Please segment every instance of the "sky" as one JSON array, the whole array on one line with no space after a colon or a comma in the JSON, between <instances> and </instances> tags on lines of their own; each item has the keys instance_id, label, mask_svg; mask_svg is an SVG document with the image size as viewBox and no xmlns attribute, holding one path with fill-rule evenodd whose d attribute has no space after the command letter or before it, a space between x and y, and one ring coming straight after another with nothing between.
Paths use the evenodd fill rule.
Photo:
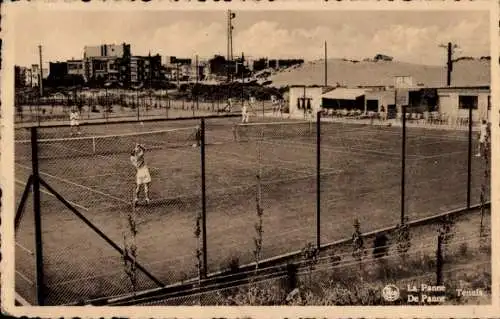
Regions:
<instances>
[{"instance_id":1,"label":"sky","mask_svg":"<svg viewBox=\"0 0 500 319\"><path fill-rule=\"evenodd\" d=\"M239 55L243 52L250 57L296 58L301 57L307 60L322 59L324 54L324 41L328 43L328 58L362 59L380 53L393 56L395 60L419 64L442 65L446 59L445 50L438 45L451 41L460 45L456 56L480 56L489 55L489 15L487 11L411 11L235 11L233 38L234 55ZM139 13L128 11L38 11L21 11L15 22L15 34L16 65L26 65L38 62L38 45L42 43L44 61L62 61L73 58L82 58L84 45L131 43L133 55L159 54L163 56L193 57L197 54L203 58L219 54L226 55L226 11L148 11Z\"/></svg>"}]
</instances>

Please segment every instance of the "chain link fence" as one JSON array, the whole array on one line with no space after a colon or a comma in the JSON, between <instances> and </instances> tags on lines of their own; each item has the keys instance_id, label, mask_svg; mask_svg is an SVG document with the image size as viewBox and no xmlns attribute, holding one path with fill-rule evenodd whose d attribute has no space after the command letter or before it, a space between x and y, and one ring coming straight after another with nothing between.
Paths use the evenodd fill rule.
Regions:
<instances>
[{"instance_id":1,"label":"chain link fence","mask_svg":"<svg viewBox=\"0 0 500 319\"><path fill-rule=\"evenodd\" d=\"M232 98L230 103L224 96L197 97L169 95L165 90L149 91L141 90L131 91L110 89L108 90L80 90L65 94L60 93L45 97L17 94L15 100L16 113L15 118L16 123L35 123L40 124L44 123L69 122L71 110L78 109L80 121L85 122L110 122L118 120L137 120L188 117L198 117L216 114L221 114L241 111L243 100L238 98ZM259 113L270 112L273 108L271 100L258 100L254 106Z\"/></svg>"},{"instance_id":2,"label":"chain link fence","mask_svg":"<svg viewBox=\"0 0 500 319\"><path fill-rule=\"evenodd\" d=\"M468 299L458 296L457 289L480 289L486 298L491 294L491 252L482 248L476 227L480 218L476 215L471 217L459 218L452 232L447 235L448 239L438 248L438 234L439 224L410 227L410 236L414 239L410 248L403 256L398 248L398 242L391 232L384 233L390 240L383 246L370 247L375 238L369 236L365 237L366 245L359 259L353 256L351 248L348 244L336 246L335 251L324 251L314 259L302 258L291 260L285 265L279 265L248 272L247 280L237 281L228 274L222 284L209 284L183 292L182 296L157 296L152 300L135 300L135 305L174 305L249 306L300 305L319 306L346 305L395 305L383 299L382 290L389 282L399 288L401 295L396 304L406 304L408 299L407 286L436 285L439 276L445 288L446 304L464 304ZM442 258L440 269L438 258L439 250Z\"/></svg>"},{"instance_id":3,"label":"chain link fence","mask_svg":"<svg viewBox=\"0 0 500 319\"><path fill-rule=\"evenodd\" d=\"M47 305L66 304L185 282L189 280L236 272L244 266L288 254L295 254L307 245L312 249L350 236L353 221L361 225L364 232L415 220L459 207L488 202L489 167L486 156L467 159L468 144L463 133L451 131L437 132L406 127L404 140L400 134L402 128L309 120L299 121L263 117L254 107L250 113L250 124L238 117L114 123L102 125L83 125L77 135L64 125L16 130L16 192L19 205L16 254L16 265L32 265L16 267L16 290L27 298L36 299L37 279L32 266L42 267L45 271L43 299ZM138 203L134 205L138 175L131 162L131 152L138 143L143 146L151 180L147 193L140 187ZM34 213L41 215L42 259L37 261L37 249L32 243L37 231L32 222ZM36 193L36 184L40 184L40 209L34 207L32 198L23 196L23 189ZM438 166L431 166L437 157L440 162ZM480 197L476 194L478 182L480 186ZM36 133L36 148L31 144ZM33 215L21 216L23 211Z\"/></svg>"}]
</instances>

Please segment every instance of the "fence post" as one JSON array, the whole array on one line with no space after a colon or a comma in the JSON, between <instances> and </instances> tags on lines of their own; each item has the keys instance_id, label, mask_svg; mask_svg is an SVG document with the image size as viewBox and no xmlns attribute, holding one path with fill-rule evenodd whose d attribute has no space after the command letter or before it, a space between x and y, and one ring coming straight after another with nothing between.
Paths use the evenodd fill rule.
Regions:
<instances>
[{"instance_id":1,"label":"fence post","mask_svg":"<svg viewBox=\"0 0 500 319\"><path fill-rule=\"evenodd\" d=\"M37 128L32 126L31 131L31 140L32 162L33 190L33 207L34 211L35 233L36 255L36 298L39 306L43 306L45 297L44 276L43 254L42 235L41 217L40 196L40 182L38 160L38 145Z\"/></svg>"},{"instance_id":2,"label":"fence post","mask_svg":"<svg viewBox=\"0 0 500 319\"><path fill-rule=\"evenodd\" d=\"M140 115L139 104L139 98L137 94L136 104L137 116L137 121L141 120L140 119Z\"/></svg>"},{"instance_id":3,"label":"fence post","mask_svg":"<svg viewBox=\"0 0 500 319\"><path fill-rule=\"evenodd\" d=\"M166 112L166 118L168 118L168 114L169 106L170 103L168 97L165 104Z\"/></svg>"},{"instance_id":4,"label":"fence post","mask_svg":"<svg viewBox=\"0 0 500 319\"><path fill-rule=\"evenodd\" d=\"M263 98L262 103L262 116L265 117L265 102Z\"/></svg>"},{"instance_id":5,"label":"fence post","mask_svg":"<svg viewBox=\"0 0 500 319\"><path fill-rule=\"evenodd\" d=\"M442 248L443 236L440 232L438 235L437 249L436 256L436 284L437 286L442 285L443 264Z\"/></svg>"},{"instance_id":6,"label":"fence post","mask_svg":"<svg viewBox=\"0 0 500 319\"><path fill-rule=\"evenodd\" d=\"M202 205L202 256L203 260L202 273L203 278L206 278L207 274L207 239L206 216L206 197L205 174L205 122L204 118L201 118L201 128L200 126L201 134L200 152L201 156L201 183Z\"/></svg>"},{"instance_id":7,"label":"fence post","mask_svg":"<svg viewBox=\"0 0 500 319\"><path fill-rule=\"evenodd\" d=\"M469 106L469 118L468 145L468 158L467 162L468 166L467 171L467 200L466 205L467 203L467 209L470 209L471 205L471 180L472 158L472 106Z\"/></svg>"},{"instance_id":8,"label":"fence post","mask_svg":"<svg viewBox=\"0 0 500 319\"><path fill-rule=\"evenodd\" d=\"M317 249L320 250L321 240L321 219L320 221L321 215L321 202L320 198L321 190L321 183L320 178L321 180L321 111L317 111L316 134L316 192L316 233Z\"/></svg>"},{"instance_id":9,"label":"fence post","mask_svg":"<svg viewBox=\"0 0 500 319\"><path fill-rule=\"evenodd\" d=\"M401 170L401 210L400 214L401 222L402 226L405 222L405 178L406 144L406 106L402 104L401 108L402 112L402 151L401 155L402 159L401 158L402 163Z\"/></svg>"}]
</instances>

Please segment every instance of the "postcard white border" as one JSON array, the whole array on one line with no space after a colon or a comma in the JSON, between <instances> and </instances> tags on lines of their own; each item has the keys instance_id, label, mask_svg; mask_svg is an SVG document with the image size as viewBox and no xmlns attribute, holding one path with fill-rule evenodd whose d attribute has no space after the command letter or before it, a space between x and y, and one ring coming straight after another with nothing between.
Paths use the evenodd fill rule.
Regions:
<instances>
[{"instance_id":1,"label":"postcard white border","mask_svg":"<svg viewBox=\"0 0 500 319\"><path fill-rule=\"evenodd\" d=\"M315 317L319 318L332 317L458 317L477 317L494 316L500 314L499 281L498 266L499 262L498 245L500 241L499 227L500 219L495 209L499 202L500 181L497 177L498 163L497 157L500 151L499 76L500 67L498 62L499 36L499 18L498 1L468 1L464 2L446 1L439 2L432 1L404 2L372 1L330 2L316 1L279 1L271 2L261 1L239 2L172 2L168 1L143 3L114 2L110 3L94 2L90 3L50 1L49 3L31 2L2 3L2 35L3 43L1 79L2 118L0 127L1 131L0 183L3 191L1 237L2 242L1 303L3 311L13 316L48 317L156 317L187 317L191 318L224 317L230 318L237 317L276 318ZM177 307L39 307L14 307L14 230L11 226L14 219L15 206L14 201L14 187L13 124L14 112L12 107L14 94L13 81L14 50L12 46L12 40L15 34L12 24L16 12L29 8L40 10L211 10L237 9L242 10L305 10L309 11L322 10L355 10L359 11L374 10L458 10L462 11L475 10L490 10L491 75L492 107L492 154L498 154L492 161L492 262L492 306L439 306L417 307L385 306L371 307L359 306L337 307L211 307L207 306Z\"/></svg>"}]
</instances>

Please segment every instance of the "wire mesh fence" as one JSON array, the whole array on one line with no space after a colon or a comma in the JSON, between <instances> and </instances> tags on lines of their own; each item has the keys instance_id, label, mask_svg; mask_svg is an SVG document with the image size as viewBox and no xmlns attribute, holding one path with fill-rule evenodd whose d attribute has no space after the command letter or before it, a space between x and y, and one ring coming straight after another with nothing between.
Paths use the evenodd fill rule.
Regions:
<instances>
[{"instance_id":1,"label":"wire mesh fence","mask_svg":"<svg viewBox=\"0 0 500 319\"><path fill-rule=\"evenodd\" d=\"M252 114L250 123L243 122L240 117L214 118L200 120L132 122L85 126L76 134L67 126L36 128L38 172L33 172L31 134L28 129L17 129L15 146L17 194L19 199L30 175L37 175L43 181L40 212L42 219L46 298L46 304L62 304L131 292L181 282L210 274L235 272L243 265L301 250L305 244L322 245L350 236L354 219L363 226L363 232L399 224L402 220L411 221L466 205L469 193L471 204L488 202L489 166L484 156L467 159L469 132L442 131L436 132L428 129L406 128L406 139L402 139L401 128L310 120L300 121L261 117ZM26 223L34 219L25 215L17 228L19 259L28 259L35 266L32 241L34 229ZM20 266L18 292L36 298L36 275ZM131 158L137 144L142 146L148 170L147 193ZM124 256L132 251L137 254L132 264L124 262ZM29 198L23 210L33 214L34 208ZM137 265L141 266L132 279L129 270ZM402 181L402 160L406 163ZM402 185L406 188L406 196L402 196Z\"/></svg>"},{"instance_id":2,"label":"wire mesh fence","mask_svg":"<svg viewBox=\"0 0 500 319\"><path fill-rule=\"evenodd\" d=\"M176 96L170 96L165 90L149 91L110 90L88 90L42 97L18 94L15 99L16 113L15 119L16 123L35 123L39 124L53 122L70 121L70 111L77 109L79 113L79 120L83 122L111 122L117 120L137 120L188 117L198 117L216 114L239 112L244 102L238 99L228 99L221 96L206 97ZM254 103L255 112L262 113L271 112L273 108L272 102L268 100L261 100Z\"/></svg>"},{"instance_id":3,"label":"wire mesh fence","mask_svg":"<svg viewBox=\"0 0 500 319\"><path fill-rule=\"evenodd\" d=\"M457 289L480 289L486 295L491 293L491 283L487 281L491 272L491 254L481 248L478 233L471 225L476 225L480 218L476 215L466 222L458 221L448 240L441 247L443 257L442 268L438 268L437 253L438 247L437 230L439 225L410 228L411 235L414 239L409 250L403 256L398 249L398 241L388 233L390 239L387 245L375 248L367 245L360 260L353 256L349 245L339 247L335 252L323 253L314 260L302 259L291 261L286 265L271 266L272 270L264 268L248 272L248 278L244 281L238 280L228 274L222 284L204 284L201 289L196 287L183 292L182 296L168 295L158 295L152 300L147 298L134 300L137 305L243 305L262 306L285 305L367 305L395 304L384 300L381 294L382 290L387 283L391 283L400 288L401 296L399 302L404 304L407 299L407 286L435 285L438 276L442 277L448 304L461 301L457 293ZM386 248L381 255L380 248ZM371 242L372 238L365 238Z\"/></svg>"}]
</instances>

